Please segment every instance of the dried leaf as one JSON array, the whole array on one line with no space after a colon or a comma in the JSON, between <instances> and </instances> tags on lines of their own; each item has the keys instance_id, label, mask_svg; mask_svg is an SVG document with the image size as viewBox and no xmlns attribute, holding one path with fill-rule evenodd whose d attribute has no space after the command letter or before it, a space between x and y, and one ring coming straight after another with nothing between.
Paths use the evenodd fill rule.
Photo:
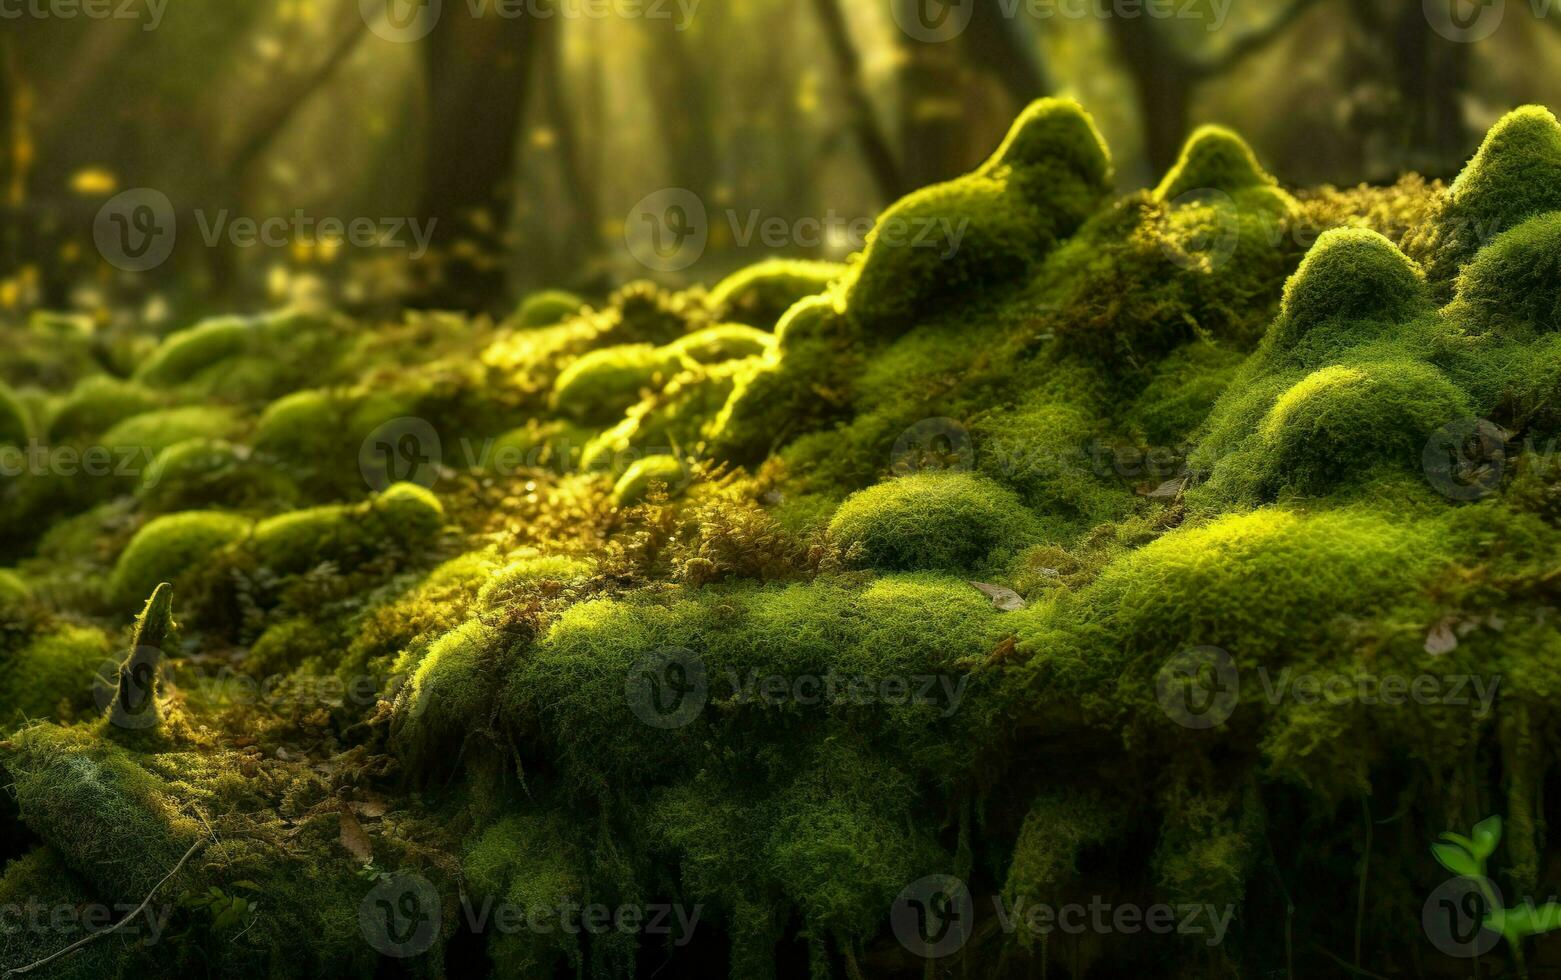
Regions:
<instances>
[{"instance_id":1,"label":"dried leaf","mask_svg":"<svg viewBox=\"0 0 1561 980\"><path fill-rule=\"evenodd\" d=\"M350 808L343 807L339 813L341 843L348 852L362 863L367 864L372 862L374 857L371 840Z\"/></svg>"},{"instance_id":2,"label":"dried leaf","mask_svg":"<svg viewBox=\"0 0 1561 980\"><path fill-rule=\"evenodd\" d=\"M1451 652L1457 648L1458 640L1452 628L1452 620L1444 619L1439 622L1428 632L1424 646L1425 651L1432 656L1440 656Z\"/></svg>"},{"instance_id":3,"label":"dried leaf","mask_svg":"<svg viewBox=\"0 0 1561 980\"><path fill-rule=\"evenodd\" d=\"M1016 611L1025 608L1024 600L1014 591L1005 587L976 582L970 582L970 584L986 595L991 599L993 606L1000 611Z\"/></svg>"}]
</instances>

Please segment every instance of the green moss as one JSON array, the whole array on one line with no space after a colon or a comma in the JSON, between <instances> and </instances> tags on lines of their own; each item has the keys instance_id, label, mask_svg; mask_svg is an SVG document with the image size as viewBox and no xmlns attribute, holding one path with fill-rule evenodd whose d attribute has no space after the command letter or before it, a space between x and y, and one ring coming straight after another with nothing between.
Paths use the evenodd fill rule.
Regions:
<instances>
[{"instance_id":1,"label":"green moss","mask_svg":"<svg viewBox=\"0 0 1561 980\"><path fill-rule=\"evenodd\" d=\"M16 572L10 569L0 569L0 607L12 607L26 602L31 599L31 590L24 579Z\"/></svg>"},{"instance_id":2,"label":"green moss","mask_svg":"<svg viewBox=\"0 0 1561 980\"><path fill-rule=\"evenodd\" d=\"M787 310L777 327L775 348L758 361L749 362L733 379L733 388L727 402L709 426L710 451L719 458L743 464L756 463L789 438L818 427L841 414L861 362L858 333L830 297L810 297Z\"/></svg>"},{"instance_id":3,"label":"green moss","mask_svg":"<svg viewBox=\"0 0 1561 980\"><path fill-rule=\"evenodd\" d=\"M1277 182L1260 165L1251 149L1239 135L1221 126L1205 125L1196 130L1186 142L1177 161L1161 180L1154 193L1159 200L1168 201L1192 192L1213 190L1228 193L1251 189L1276 186Z\"/></svg>"},{"instance_id":4,"label":"green moss","mask_svg":"<svg viewBox=\"0 0 1561 980\"><path fill-rule=\"evenodd\" d=\"M579 421L609 423L617 419L648 390L659 389L684 366L684 360L677 352L644 344L603 348L589 353L575 361L559 375L553 391L552 404L560 412Z\"/></svg>"},{"instance_id":5,"label":"green moss","mask_svg":"<svg viewBox=\"0 0 1561 980\"><path fill-rule=\"evenodd\" d=\"M515 316L516 325L523 328L533 328L555 324L579 313L586 305L585 301L575 294L560 290L544 290L528 294L518 307Z\"/></svg>"},{"instance_id":6,"label":"green moss","mask_svg":"<svg viewBox=\"0 0 1561 980\"><path fill-rule=\"evenodd\" d=\"M1411 234L1405 243L1445 300L1459 272L1487 242L1534 216L1561 209L1561 125L1545 107L1530 105L1509 112L1487 134L1477 152L1450 186L1426 224Z\"/></svg>"},{"instance_id":7,"label":"green moss","mask_svg":"<svg viewBox=\"0 0 1561 980\"><path fill-rule=\"evenodd\" d=\"M493 678L502 668L502 658L514 644L503 631L474 618L434 641L412 675L398 702L394 735L399 749L420 770L438 759L460 751L465 740L491 716L493 699L497 688Z\"/></svg>"},{"instance_id":8,"label":"green moss","mask_svg":"<svg viewBox=\"0 0 1561 980\"><path fill-rule=\"evenodd\" d=\"M606 471L618 476L639 457L667 453L698 454L704 452L712 424L725 407L736 383L752 369L752 360L745 360L698 367L678 374L661 391L650 395L629 410L621 422L601 433L589 442L581 456L580 467L587 472Z\"/></svg>"},{"instance_id":9,"label":"green moss","mask_svg":"<svg viewBox=\"0 0 1561 980\"><path fill-rule=\"evenodd\" d=\"M75 387L55 409L49 427L49 434L53 440L88 439L103 433L125 419L154 410L158 405L158 396L140 383L99 375L85 379Z\"/></svg>"},{"instance_id":10,"label":"green moss","mask_svg":"<svg viewBox=\"0 0 1561 980\"><path fill-rule=\"evenodd\" d=\"M25 719L56 718L70 719L90 713L94 707L93 680L112 655L108 637L96 627L64 625L36 637L10 656L0 655L0 668L8 679L0 694L0 728L7 729Z\"/></svg>"},{"instance_id":11,"label":"green moss","mask_svg":"<svg viewBox=\"0 0 1561 980\"><path fill-rule=\"evenodd\" d=\"M497 608L509 605L544 583L572 584L585 580L594 573L595 566L592 560L558 555L550 555L521 559L511 562L494 572L482 586L478 596L478 604L488 608Z\"/></svg>"},{"instance_id":12,"label":"green moss","mask_svg":"<svg viewBox=\"0 0 1561 980\"><path fill-rule=\"evenodd\" d=\"M58 852L50 847L38 847L7 863L0 879L0 905L10 916L4 950L0 954L0 971L8 971L39 962L118 920L129 908L118 911L95 896L65 864ZM136 923L133 933L128 927L117 942L101 939L49 964L47 976L61 980L101 980L155 970L155 938L144 919Z\"/></svg>"},{"instance_id":13,"label":"green moss","mask_svg":"<svg viewBox=\"0 0 1561 980\"><path fill-rule=\"evenodd\" d=\"M1490 330L1523 338L1561 330L1561 231L1561 214L1547 214L1527 221L1501 234L1473 257L1458 275L1455 299L1447 312L1450 319L1473 330Z\"/></svg>"},{"instance_id":14,"label":"green moss","mask_svg":"<svg viewBox=\"0 0 1561 980\"><path fill-rule=\"evenodd\" d=\"M488 550L470 552L445 562L369 611L354 625L349 647L337 664L338 674L347 680L366 674L408 674L417 668L430 642L464 622L482 588L496 572L498 561Z\"/></svg>"},{"instance_id":15,"label":"green moss","mask_svg":"<svg viewBox=\"0 0 1561 980\"><path fill-rule=\"evenodd\" d=\"M1034 519L1013 492L984 477L968 473L950 472L903 476L854 494L839 509L829 524L830 534L844 547L860 546L867 564L880 569L934 569L967 570L981 567L1029 544L1036 532Z\"/></svg>"},{"instance_id":16,"label":"green moss","mask_svg":"<svg viewBox=\"0 0 1561 980\"><path fill-rule=\"evenodd\" d=\"M1428 437L1438 429L1471 415L1464 395L1434 367L1412 362L1367 362L1356 367L1336 366L1313 372L1281 395L1258 428L1269 455L1268 482L1305 494L1322 494L1383 464L1417 471Z\"/></svg>"},{"instance_id":17,"label":"green moss","mask_svg":"<svg viewBox=\"0 0 1561 980\"><path fill-rule=\"evenodd\" d=\"M402 483L393 485L373 499L354 505L328 505L285 513L258 522L248 546L258 561L274 572L284 574L299 573L325 561L343 562L370 557L395 549L406 553L425 550L444 525L444 510L436 496L420 486Z\"/></svg>"},{"instance_id":18,"label":"green moss","mask_svg":"<svg viewBox=\"0 0 1561 980\"><path fill-rule=\"evenodd\" d=\"M251 527L249 521L237 515L220 511L190 511L154 518L138 531L120 556L113 572L112 591L121 607L140 603L162 582L176 582L180 577L197 569L202 561L217 551L245 537Z\"/></svg>"},{"instance_id":19,"label":"green moss","mask_svg":"<svg viewBox=\"0 0 1561 980\"><path fill-rule=\"evenodd\" d=\"M239 426L233 411L224 408L209 406L190 406L149 412L133 416L115 425L102 435L101 443L116 453L139 448L148 463L163 451L178 443L202 437L220 439L232 436Z\"/></svg>"},{"instance_id":20,"label":"green moss","mask_svg":"<svg viewBox=\"0 0 1561 980\"><path fill-rule=\"evenodd\" d=\"M136 380L157 388L167 388L187 382L202 370L244 351L249 344L254 326L254 321L236 317L223 317L205 321L168 336L153 354L136 371Z\"/></svg>"},{"instance_id":21,"label":"green moss","mask_svg":"<svg viewBox=\"0 0 1561 980\"><path fill-rule=\"evenodd\" d=\"M687 463L678 457L670 455L654 455L637 460L631 464L613 486L612 501L617 507L627 507L642 502L654 487L660 486L671 496L676 496L685 489L690 477Z\"/></svg>"},{"instance_id":22,"label":"green moss","mask_svg":"<svg viewBox=\"0 0 1561 980\"><path fill-rule=\"evenodd\" d=\"M31 425L29 413L14 391L8 386L0 383L0 445L14 445L20 447L25 447L31 435Z\"/></svg>"},{"instance_id":23,"label":"green moss","mask_svg":"<svg viewBox=\"0 0 1561 980\"><path fill-rule=\"evenodd\" d=\"M902 333L930 311L955 299L1022 282L1040 260L1096 210L1110 186L1110 157L1091 119L1074 101L1042 98L1024 111L997 152L971 175L914 192L886 210L868 236L862 256L846 280L846 303L851 315L873 331L893 335Z\"/></svg>"},{"instance_id":24,"label":"green moss","mask_svg":"<svg viewBox=\"0 0 1561 980\"><path fill-rule=\"evenodd\" d=\"M847 267L835 263L803 260L769 259L741 269L728 276L711 289L708 299L709 306L717 318L767 330L773 327L785 311L805 297L821 294L830 283L841 278Z\"/></svg>"},{"instance_id":25,"label":"green moss","mask_svg":"<svg viewBox=\"0 0 1561 980\"><path fill-rule=\"evenodd\" d=\"M691 333L671 343L665 349L700 364L709 364L765 354L773 346L773 337L764 331L740 324L724 323Z\"/></svg>"},{"instance_id":26,"label":"green moss","mask_svg":"<svg viewBox=\"0 0 1561 980\"><path fill-rule=\"evenodd\" d=\"M298 490L284 474L273 468L252 460L248 449L222 440L201 438L176 443L159 454L143 476L137 494L145 507L158 512L206 508L238 509L285 509L296 504Z\"/></svg>"},{"instance_id":27,"label":"green moss","mask_svg":"<svg viewBox=\"0 0 1561 980\"><path fill-rule=\"evenodd\" d=\"M1325 232L1310 249L1295 274L1286 283L1281 315L1273 330L1275 344L1284 349L1294 348L1322 325L1337 321L1352 321L1339 328L1348 332L1343 337L1321 342L1331 347L1360 342L1363 338L1359 324L1389 325L1411 319L1430 307L1422 271L1405 255L1381 234L1363 229L1335 229Z\"/></svg>"},{"instance_id":28,"label":"green moss","mask_svg":"<svg viewBox=\"0 0 1561 980\"><path fill-rule=\"evenodd\" d=\"M509 815L487 828L466 853L462 866L475 894L544 916L571 903L582 903L588 883L580 867L582 863L568 831L547 815ZM497 974L516 977L553 976L567 968L578 971L585 959L577 937L557 927L543 931L522 930L509 935L496 932L488 942L489 957Z\"/></svg>"},{"instance_id":29,"label":"green moss","mask_svg":"<svg viewBox=\"0 0 1561 980\"><path fill-rule=\"evenodd\" d=\"M416 407L410 398L398 392L339 389L318 389L295 392L268 404L257 423L253 443L256 454L279 465L296 483L318 499L354 495L366 488L362 465L365 458L365 443L378 427L397 418L416 417ZM368 460L379 459L370 452Z\"/></svg>"}]
</instances>

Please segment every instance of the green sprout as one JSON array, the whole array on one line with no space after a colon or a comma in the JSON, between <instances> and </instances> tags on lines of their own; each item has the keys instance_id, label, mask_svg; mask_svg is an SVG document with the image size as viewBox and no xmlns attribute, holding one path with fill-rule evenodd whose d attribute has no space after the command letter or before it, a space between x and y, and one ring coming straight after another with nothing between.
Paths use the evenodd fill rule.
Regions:
<instances>
[{"instance_id":1,"label":"green sprout","mask_svg":"<svg viewBox=\"0 0 1561 980\"><path fill-rule=\"evenodd\" d=\"M1561 904L1553 901L1536 906L1530 899L1512 908L1505 908L1486 872L1486 863L1501 840L1502 823L1500 816L1491 816L1475 825L1470 837L1450 832L1442 833L1442 840L1431 846L1432 854L1443 867L1457 875L1474 881L1490 910L1482 922L1483 927L1501 934L1517 953L1521 939L1561 928Z\"/></svg>"}]
</instances>

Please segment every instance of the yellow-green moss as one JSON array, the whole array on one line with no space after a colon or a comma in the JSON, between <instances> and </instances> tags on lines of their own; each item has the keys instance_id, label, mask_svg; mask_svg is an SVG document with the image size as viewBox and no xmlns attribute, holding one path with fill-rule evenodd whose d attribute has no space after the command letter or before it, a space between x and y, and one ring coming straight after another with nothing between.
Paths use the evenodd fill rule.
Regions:
<instances>
[{"instance_id":1,"label":"yellow-green moss","mask_svg":"<svg viewBox=\"0 0 1561 980\"><path fill-rule=\"evenodd\" d=\"M1391 333L1393 325L1410 319L1430 308L1430 301L1421 270L1389 240L1376 232L1363 229L1333 229L1321 234L1285 286L1280 317L1272 329L1274 344L1287 351L1305 343L1310 350L1329 351L1372 339L1370 332ZM1314 336L1315 331L1334 323L1326 337Z\"/></svg>"},{"instance_id":2,"label":"yellow-green moss","mask_svg":"<svg viewBox=\"0 0 1561 980\"><path fill-rule=\"evenodd\" d=\"M242 352L248 346L254 325L253 321L236 317L223 317L205 321L168 336L153 354L137 370L135 379L149 385L162 388L178 385L189 380L198 372L218 362Z\"/></svg>"},{"instance_id":3,"label":"yellow-green moss","mask_svg":"<svg viewBox=\"0 0 1561 980\"><path fill-rule=\"evenodd\" d=\"M120 606L138 605L162 582L175 582L182 576L198 568L202 561L217 551L245 537L250 531L250 522L238 515L220 511L189 511L155 518L139 530L119 557L113 575L112 590Z\"/></svg>"},{"instance_id":4,"label":"yellow-green moss","mask_svg":"<svg viewBox=\"0 0 1561 980\"><path fill-rule=\"evenodd\" d=\"M592 560L559 555L547 555L516 560L495 571L482 586L478 596L478 604L491 609L508 605L543 583L552 582L563 584L575 583L590 577L596 567Z\"/></svg>"},{"instance_id":5,"label":"yellow-green moss","mask_svg":"<svg viewBox=\"0 0 1561 980\"><path fill-rule=\"evenodd\" d=\"M1474 330L1492 330L1521 337L1561 331L1561 220L1561 212L1535 217L1501 234L1486 247L1480 250L1458 275L1454 302L1447 311L1450 319Z\"/></svg>"},{"instance_id":6,"label":"yellow-green moss","mask_svg":"<svg viewBox=\"0 0 1561 980\"><path fill-rule=\"evenodd\" d=\"M140 383L99 375L82 380L56 408L49 425L49 434L53 440L84 439L99 435L125 419L151 411L158 406L158 395Z\"/></svg>"},{"instance_id":7,"label":"yellow-green moss","mask_svg":"<svg viewBox=\"0 0 1561 980\"><path fill-rule=\"evenodd\" d=\"M220 439L231 437L238 428L238 422L232 410L213 406L190 406L142 413L131 417L115 425L102 435L101 443L116 453L139 449L147 462L176 443L202 437Z\"/></svg>"},{"instance_id":8,"label":"yellow-green moss","mask_svg":"<svg viewBox=\"0 0 1561 980\"><path fill-rule=\"evenodd\" d=\"M631 506L644 500L654 487L662 487L669 496L676 496L685 489L690 477L688 463L676 456L670 455L654 455L637 460L631 464L615 484L612 491L612 501L619 507Z\"/></svg>"},{"instance_id":9,"label":"yellow-green moss","mask_svg":"<svg viewBox=\"0 0 1561 980\"><path fill-rule=\"evenodd\" d=\"M783 259L769 259L736 271L712 287L708 299L709 306L717 318L769 330L788 309L803 298L823 292L830 283L841 278L847 270L846 266L830 262Z\"/></svg>"},{"instance_id":10,"label":"yellow-green moss","mask_svg":"<svg viewBox=\"0 0 1561 980\"><path fill-rule=\"evenodd\" d=\"M966 177L913 192L886 210L869 234L861 257L846 279L846 303L851 315L875 332L901 334L934 308L985 289L997 289L1021 282L1040 260L1096 210L1109 189L1112 171L1108 152L1091 119L1076 102L1044 98L1030 105L1014 124L1004 142L987 162Z\"/></svg>"},{"instance_id":11,"label":"yellow-green moss","mask_svg":"<svg viewBox=\"0 0 1561 980\"><path fill-rule=\"evenodd\" d=\"M177 443L160 452L144 475L136 494L146 507L159 512L206 508L245 509L285 509L297 503L297 487L280 471L253 460L248 449L219 439L198 438Z\"/></svg>"},{"instance_id":12,"label":"yellow-green moss","mask_svg":"<svg viewBox=\"0 0 1561 980\"><path fill-rule=\"evenodd\" d=\"M1013 492L984 477L972 473L944 472L906 475L856 493L841 506L829 524L830 533L844 548L861 547L865 561L874 568L907 570L924 569L969 570L1020 550L1032 540L1036 531L1034 518Z\"/></svg>"},{"instance_id":13,"label":"yellow-green moss","mask_svg":"<svg viewBox=\"0 0 1561 980\"><path fill-rule=\"evenodd\" d=\"M10 387L0 383L0 445L26 446L31 434L30 416L26 408Z\"/></svg>"},{"instance_id":14,"label":"yellow-green moss","mask_svg":"<svg viewBox=\"0 0 1561 980\"><path fill-rule=\"evenodd\" d=\"M765 354L773 346L773 337L768 333L743 324L723 323L695 331L667 345L666 352L677 354L699 364L709 364Z\"/></svg>"},{"instance_id":15,"label":"yellow-green moss","mask_svg":"<svg viewBox=\"0 0 1561 980\"><path fill-rule=\"evenodd\" d=\"M394 549L413 553L427 547L444 525L444 510L437 497L420 486L399 482L376 497L357 505L328 505L281 514L256 523L248 548L261 564L280 574L297 573L325 561L341 562L370 557Z\"/></svg>"},{"instance_id":16,"label":"yellow-green moss","mask_svg":"<svg viewBox=\"0 0 1561 980\"><path fill-rule=\"evenodd\" d=\"M586 305L584 300L575 294L560 290L543 290L527 295L518 307L515 316L516 325L523 328L532 328L555 324L580 312Z\"/></svg>"},{"instance_id":17,"label":"yellow-green moss","mask_svg":"<svg viewBox=\"0 0 1561 980\"><path fill-rule=\"evenodd\" d=\"M674 351L645 344L633 344L595 350L578 359L559 375L553 391L552 404L560 412L579 421L607 423L616 420L648 390L657 390L682 368L685 360Z\"/></svg>"},{"instance_id":18,"label":"yellow-green moss","mask_svg":"<svg viewBox=\"0 0 1561 980\"><path fill-rule=\"evenodd\" d=\"M93 683L98 673L111 658L112 649L107 635L94 626L63 625L34 638L10 656L0 654L0 670L4 671L6 683L0 690L0 729L8 730L23 719L80 717L91 713L94 707Z\"/></svg>"}]
</instances>

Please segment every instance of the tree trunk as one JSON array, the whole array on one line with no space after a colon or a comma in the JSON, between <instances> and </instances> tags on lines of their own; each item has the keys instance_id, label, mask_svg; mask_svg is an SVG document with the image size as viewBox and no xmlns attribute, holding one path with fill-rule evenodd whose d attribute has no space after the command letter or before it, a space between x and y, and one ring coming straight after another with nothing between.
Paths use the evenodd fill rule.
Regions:
<instances>
[{"instance_id":1,"label":"tree trunk","mask_svg":"<svg viewBox=\"0 0 1561 980\"><path fill-rule=\"evenodd\" d=\"M498 312L507 300L504 236L511 219L518 133L522 132L539 32L556 22L556 18L469 16L443 16L422 46L428 113L420 217L432 225L432 244L421 306Z\"/></svg>"},{"instance_id":2,"label":"tree trunk","mask_svg":"<svg viewBox=\"0 0 1561 980\"><path fill-rule=\"evenodd\" d=\"M814 9L838 69L839 79L851 114L853 130L864 160L883 201L890 202L902 196L907 190L888 138L882 128L862 78L860 56L851 38L838 0L813 0Z\"/></svg>"},{"instance_id":3,"label":"tree trunk","mask_svg":"<svg viewBox=\"0 0 1561 980\"><path fill-rule=\"evenodd\" d=\"M1155 177L1165 173L1175 162L1188 132L1191 112L1190 103L1198 76L1193 66L1148 17L1109 17L1107 21L1120 61L1130 73L1139 111L1144 143L1143 152Z\"/></svg>"},{"instance_id":4,"label":"tree trunk","mask_svg":"<svg viewBox=\"0 0 1561 980\"><path fill-rule=\"evenodd\" d=\"M993 74L1015 103L1015 113L1035 99L1051 93L1053 86L1039 47L1025 29L1021 19L1004 13L1002 0L976 0L971 21L962 38L970 63Z\"/></svg>"}]
</instances>

